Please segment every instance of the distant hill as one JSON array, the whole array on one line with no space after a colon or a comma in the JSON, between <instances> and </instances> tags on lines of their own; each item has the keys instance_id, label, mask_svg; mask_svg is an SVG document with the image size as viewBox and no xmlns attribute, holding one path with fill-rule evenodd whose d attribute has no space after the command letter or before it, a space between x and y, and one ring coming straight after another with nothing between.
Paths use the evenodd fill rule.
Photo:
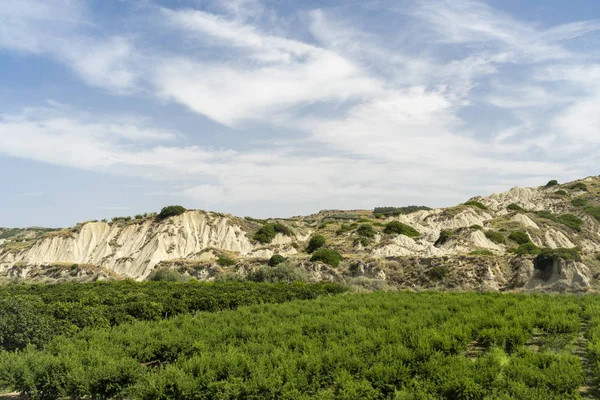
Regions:
<instances>
[{"instance_id":1,"label":"distant hill","mask_svg":"<svg viewBox=\"0 0 600 400\"><path fill-rule=\"evenodd\" d=\"M473 198L453 207L436 209L420 206L396 207L384 206L371 210L325 210L316 214L280 220L261 220L195 210L189 210L162 218L156 214L116 219L112 222L86 222L69 229L49 230L41 228L13 229L0 228L0 275L6 280L17 278L54 281L76 279L114 279L120 277L144 279L157 268L168 268L195 279L210 280L223 276L244 277L264 267L274 255L282 256L270 261L271 266L285 259L286 268L300 270L306 279L343 281L361 288L426 288L482 290L595 290L600 269L600 177L590 177L562 184L552 181L543 186L531 188L514 188L506 192ZM324 242L324 249L310 254L306 250L311 239L318 235L316 242ZM87 268L94 273L82 273Z\"/></svg>"}]
</instances>

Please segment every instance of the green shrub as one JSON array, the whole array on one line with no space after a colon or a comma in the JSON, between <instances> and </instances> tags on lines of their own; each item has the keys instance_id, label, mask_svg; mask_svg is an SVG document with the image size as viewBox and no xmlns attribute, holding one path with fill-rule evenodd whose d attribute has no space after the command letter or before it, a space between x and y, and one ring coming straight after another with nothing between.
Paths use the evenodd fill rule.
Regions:
<instances>
[{"instance_id":1,"label":"green shrub","mask_svg":"<svg viewBox=\"0 0 600 400\"><path fill-rule=\"evenodd\" d=\"M237 261L231 258L224 255L219 255L217 259L217 264L223 267L235 265L237 262Z\"/></svg>"},{"instance_id":2,"label":"green shrub","mask_svg":"<svg viewBox=\"0 0 600 400\"><path fill-rule=\"evenodd\" d=\"M313 234L310 239L308 246L306 250L308 253L312 253L321 248L326 244L326 239L323 235L317 234Z\"/></svg>"},{"instance_id":3,"label":"green shrub","mask_svg":"<svg viewBox=\"0 0 600 400\"><path fill-rule=\"evenodd\" d=\"M414 206L396 207L376 207L373 211L374 216L377 218L381 218L391 216L396 216L405 214L409 214L417 211L424 210L431 210L431 208L426 206L418 206L412 205Z\"/></svg>"},{"instance_id":4,"label":"green shrub","mask_svg":"<svg viewBox=\"0 0 600 400\"><path fill-rule=\"evenodd\" d=\"M485 232L486 239L487 238L497 244L501 244L505 243L505 237L499 232L491 230L489 230Z\"/></svg>"},{"instance_id":5,"label":"green shrub","mask_svg":"<svg viewBox=\"0 0 600 400\"><path fill-rule=\"evenodd\" d=\"M572 214L564 214L557 217L556 220L558 222L577 231L580 231L583 224L582 220L576 216Z\"/></svg>"},{"instance_id":6,"label":"green shrub","mask_svg":"<svg viewBox=\"0 0 600 400\"><path fill-rule=\"evenodd\" d=\"M470 228L472 230L483 230L483 227L481 225L475 224L476 225L471 225Z\"/></svg>"},{"instance_id":7,"label":"green shrub","mask_svg":"<svg viewBox=\"0 0 600 400\"><path fill-rule=\"evenodd\" d=\"M336 231L336 235L339 236L347 233L352 231L353 228L351 224L347 224L345 223L340 226L340 228Z\"/></svg>"},{"instance_id":8,"label":"green shrub","mask_svg":"<svg viewBox=\"0 0 600 400\"><path fill-rule=\"evenodd\" d=\"M284 256L277 254L275 254L269 259L268 264L269 266L273 267L278 265L286 261L286 259Z\"/></svg>"},{"instance_id":9,"label":"green shrub","mask_svg":"<svg viewBox=\"0 0 600 400\"><path fill-rule=\"evenodd\" d=\"M584 191L588 191L587 185L582 182L578 182L574 184L569 186L569 189L574 190Z\"/></svg>"},{"instance_id":10,"label":"green shrub","mask_svg":"<svg viewBox=\"0 0 600 400\"><path fill-rule=\"evenodd\" d=\"M281 223L275 223L274 222L273 227L276 233L280 233L286 236L292 237L294 234L292 230L287 226Z\"/></svg>"},{"instance_id":11,"label":"green shrub","mask_svg":"<svg viewBox=\"0 0 600 400\"><path fill-rule=\"evenodd\" d=\"M560 196L566 196L569 194L566 191L561 189L562 190L558 190L553 194Z\"/></svg>"},{"instance_id":12,"label":"green shrub","mask_svg":"<svg viewBox=\"0 0 600 400\"><path fill-rule=\"evenodd\" d=\"M283 224L279 223L266 223L254 234L253 239L263 244L267 244L271 242L275 237L277 233L280 233L287 236L293 236L293 232L290 228Z\"/></svg>"},{"instance_id":13,"label":"green shrub","mask_svg":"<svg viewBox=\"0 0 600 400\"><path fill-rule=\"evenodd\" d=\"M143 215L139 214L138 214L133 217L137 220L143 219Z\"/></svg>"},{"instance_id":14,"label":"green shrub","mask_svg":"<svg viewBox=\"0 0 600 400\"><path fill-rule=\"evenodd\" d=\"M585 208L585 212L593 217L597 220L600 221L600 207L596 206L589 206Z\"/></svg>"},{"instance_id":15,"label":"green shrub","mask_svg":"<svg viewBox=\"0 0 600 400\"><path fill-rule=\"evenodd\" d=\"M162 220L170 217L182 215L186 210L183 206L177 205L173 205L171 206L167 206L161 209L160 213L158 214L158 218Z\"/></svg>"},{"instance_id":16,"label":"green shrub","mask_svg":"<svg viewBox=\"0 0 600 400\"><path fill-rule=\"evenodd\" d=\"M264 244L268 244L269 243L273 240L276 235L276 233L273 224L265 224L254 234L253 239L260 243Z\"/></svg>"},{"instance_id":17,"label":"green shrub","mask_svg":"<svg viewBox=\"0 0 600 400\"><path fill-rule=\"evenodd\" d=\"M468 206L472 206L483 210L487 210L487 207L483 204L480 202L474 200L470 200L462 204Z\"/></svg>"},{"instance_id":18,"label":"green shrub","mask_svg":"<svg viewBox=\"0 0 600 400\"><path fill-rule=\"evenodd\" d=\"M364 247L366 247L370 245L370 242L368 238L366 237L359 237L361 238L356 238L353 243L354 246L356 246L359 244L363 246Z\"/></svg>"},{"instance_id":19,"label":"green shrub","mask_svg":"<svg viewBox=\"0 0 600 400\"><path fill-rule=\"evenodd\" d=\"M557 180L550 180L546 185L545 187L547 188L550 187L557 186L559 184Z\"/></svg>"},{"instance_id":20,"label":"green shrub","mask_svg":"<svg viewBox=\"0 0 600 400\"><path fill-rule=\"evenodd\" d=\"M372 225L368 224L363 224L358 227L357 231L356 231L358 235L368 238L372 238L374 237L376 233Z\"/></svg>"},{"instance_id":21,"label":"green shrub","mask_svg":"<svg viewBox=\"0 0 600 400\"><path fill-rule=\"evenodd\" d=\"M524 208L519 205L515 203L512 203L507 206L507 210L512 211L522 212L526 212L526 210Z\"/></svg>"},{"instance_id":22,"label":"green shrub","mask_svg":"<svg viewBox=\"0 0 600 400\"><path fill-rule=\"evenodd\" d=\"M544 270L551 266L557 260L566 260L581 261L581 257L579 248L558 248L556 249L542 249L539 253L534 260L534 264L536 269Z\"/></svg>"},{"instance_id":23,"label":"green shrub","mask_svg":"<svg viewBox=\"0 0 600 400\"><path fill-rule=\"evenodd\" d=\"M529 235L525 232L521 231L516 231L511 233L508 237L511 241L512 240L518 244L521 245L531 242Z\"/></svg>"},{"instance_id":24,"label":"green shrub","mask_svg":"<svg viewBox=\"0 0 600 400\"><path fill-rule=\"evenodd\" d=\"M147 281L162 282L181 282L186 281L186 278L180 273L170 268L157 268L149 274L146 279Z\"/></svg>"},{"instance_id":25,"label":"green shrub","mask_svg":"<svg viewBox=\"0 0 600 400\"><path fill-rule=\"evenodd\" d=\"M391 234L404 235L413 238L420 236L419 232L410 226L405 224L398 221L391 221L385 225L384 232L386 234Z\"/></svg>"},{"instance_id":26,"label":"green shrub","mask_svg":"<svg viewBox=\"0 0 600 400\"><path fill-rule=\"evenodd\" d=\"M331 249L325 248L320 248L314 252L310 260L310 261L314 262L319 261L329 265L333 267L337 267L341 261L342 257L337 251Z\"/></svg>"},{"instance_id":27,"label":"green shrub","mask_svg":"<svg viewBox=\"0 0 600 400\"><path fill-rule=\"evenodd\" d=\"M481 250L474 250L469 253L469 255L476 256L494 256L494 254L492 251L483 249L479 249Z\"/></svg>"},{"instance_id":28,"label":"green shrub","mask_svg":"<svg viewBox=\"0 0 600 400\"><path fill-rule=\"evenodd\" d=\"M583 207L587 205L588 204L588 200L585 198L581 197L577 197L577 198L571 200L571 204L576 207Z\"/></svg>"},{"instance_id":29,"label":"green shrub","mask_svg":"<svg viewBox=\"0 0 600 400\"><path fill-rule=\"evenodd\" d=\"M516 255L520 256L527 255L535 255L539 254L541 250L534 244L530 242L521 245L515 249L513 249L513 251Z\"/></svg>"}]
</instances>

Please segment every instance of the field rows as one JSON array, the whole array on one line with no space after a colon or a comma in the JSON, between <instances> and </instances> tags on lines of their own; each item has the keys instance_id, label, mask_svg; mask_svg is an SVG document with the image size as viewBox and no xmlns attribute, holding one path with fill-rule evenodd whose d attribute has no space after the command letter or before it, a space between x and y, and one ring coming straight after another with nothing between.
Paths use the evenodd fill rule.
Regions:
<instances>
[{"instance_id":1,"label":"field rows","mask_svg":"<svg viewBox=\"0 0 600 400\"><path fill-rule=\"evenodd\" d=\"M159 321L139 321L106 328L84 329L68 337L59 335L40 348L28 347L21 351L0 353L0 381L6 388L28 393L31 398L109 398L116 397L154 399L451 399L556 399L597 398L595 386L600 373L600 299L593 296L567 296L463 293L380 293L365 294L348 293L278 304L256 304L229 311L182 315Z\"/></svg>"}]
</instances>

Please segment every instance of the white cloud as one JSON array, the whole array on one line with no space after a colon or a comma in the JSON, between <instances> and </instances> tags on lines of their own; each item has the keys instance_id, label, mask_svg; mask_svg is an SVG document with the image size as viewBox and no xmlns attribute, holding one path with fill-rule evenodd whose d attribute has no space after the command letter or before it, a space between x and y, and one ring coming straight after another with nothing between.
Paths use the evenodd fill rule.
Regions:
<instances>
[{"instance_id":1,"label":"white cloud","mask_svg":"<svg viewBox=\"0 0 600 400\"><path fill-rule=\"evenodd\" d=\"M153 28L138 34L147 45L138 49L126 35L104 33L101 26L89 27L90 13L79 1L65 1L62 15L55 7L32 7L39 2L25 0L16 11L0 5L0 16L18 16L0 29L0 47L62 61L90 86L172 101L253 138L258 126L269 126L271 131L292 130L298 135L295 142L286 141L274 134L261 138L261 145L218 148L179 141L202 143L202 132L175 133L153 128L151 120L89 113L49 100L50 109L28 108L19 114L0 117L0 154L160 181L166 192L175 192L219 209L223 205L254 203L280 204L264 212L282 209L284 203L355 207L402 203L409 199L433 205L449 204L497 187L489 182L517 184L583 175L595 166L600 121L594 112L600 102L600 68L591 55L585 59L568 41L598 30L598 20L569 23L545 29L474 1L420 1L415 8L403 11L423 35L406 35L404 23L387 27L386 36L367 24L358 24L359 16L338 15L336 8L313 10L298 17L300 31L282 28L286 22L257 0L216 1L206 10L141 8ZM165 32L169 43L149 45Z\"/></svg>"}]
</instances>

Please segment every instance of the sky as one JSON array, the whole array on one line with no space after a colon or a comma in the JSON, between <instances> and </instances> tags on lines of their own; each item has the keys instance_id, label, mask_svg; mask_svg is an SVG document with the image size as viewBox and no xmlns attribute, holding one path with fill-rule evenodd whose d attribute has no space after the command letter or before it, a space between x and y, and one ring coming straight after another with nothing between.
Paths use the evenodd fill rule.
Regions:
<instances>
[{"instance_id":1,"label":"sky","mask_svg":"<svg viewBox=\"0 0 600 400\"><path fill-rule=\"evenodd\" d=\"M314 213L322 209L354 209L417 204L437 207L454 205L476 195L485 195L518 186L539 186L551 179L566 181L599 174L600 154L600 3L596 0L407 0L323 0L319 1L235 0L0 0L0 226L69 226L81 221L156 211L168 204L255 217L284 217Z\"/></svg>"}]
</instances>

